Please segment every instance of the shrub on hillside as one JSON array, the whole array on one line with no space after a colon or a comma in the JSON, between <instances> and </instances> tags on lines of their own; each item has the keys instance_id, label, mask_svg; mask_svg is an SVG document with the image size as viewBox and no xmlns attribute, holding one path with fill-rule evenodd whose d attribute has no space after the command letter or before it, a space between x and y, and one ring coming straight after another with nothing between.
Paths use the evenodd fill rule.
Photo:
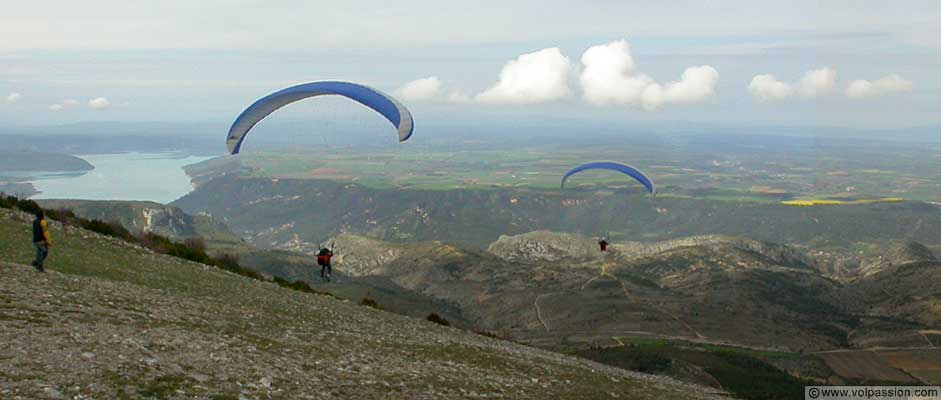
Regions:
<instances>
[{"instance_id":1,"label":"shrub on hillside","mask_svg":"<svg viewBox=\"0 0 941 400\"><path fill-rule=\"evenodd\" d=\"M193 237L184 239L184 245L192 249L206 251L207 247L206 243L204 239L200 237Z\"/></svg>"},{"instance_id":2,"label":"shrub on hillside","mask_svg":"<svg viewBox=\"0 0 941 400\"><path fill-rule=\"evenodd\" d=\"M178 243L155 233L149 232L141 236L140 242L152 250L156 252L186 259L192 261L212 265L211 259L203 249L189 247L184 243Z\"/></svg>"},{"instance_id":3,"label":"shrub on hillside","mask_svg":"<svg viewBox=\"0 0 941 400\"><path fill-rule=\"evenodd\" d=\"M509 341L511 340L511 336L503 334L478 328L472 328L472 332L482 336L500 340Z\"/></svg>"},{"instance_id":4,"label":"shrub on hillside","mask_svg":"<svg viewBox=\"0 0 941 400\"><path fill-rule=\"evenodd\" d=\"M21 199L14 196L10 196L0 193L0 207L11 209L17 209L34 215L41 208L35 201L27 199Z\"/></svg>"},{"instance_id":5,"label":"shrub on hillside","mask_svg":"<svg viewBox=\"0 0 941 400\"><path fill-rule=\"evenodd\" d=\"M45 215L49 218L60 222L67 225L75 226L79 226L79 219L71 210L65 209L45 209Z\"/></svg>"},{"instance_id":6,"label":"shrub on hillside","mask_svg":"<svg viewBox=\"0 0 941 400\"><path fill-rule=\"evenodd\" d=\"M368 297L363 297L359 303L360 305L369 307L377 309L382 309L376 301Z\"/></svg>"},{"instance_id":7,"label":"shrub on hillside","mask_svg":"<svg viewBox=\"0 0 941 400\"><path fill-rule=\"evenodd\" d=\"M4 194L0 193L0 208L11 209L15 208L17 202L17 198L12 196L8 196Z\"/></svg>"},{"instance_id":8,"label":"shrub on hillside","mask_svg":"<svg viewBox=\"0 0 941 400\"><path fill-rule=\"evenodd\" d=\"M136 237L125 228L119 224L115 223L107 222L95 219L91 220L82 219L78 219L78 225L83 228L100 234L117 238L130 242L137 242Z\"/></svg>"},{"instance_id":9,"label":"shrub on hillside","mask_svg":"<svg viewBox=\"0 0 941 400\"><path fill-rule=\"evenodd\" d=\"M426 321L427 320L434 323L445 326L450 326L450 324L447 320L435 313L431 313L426 317Z\"/></svg>"}]
</instances>

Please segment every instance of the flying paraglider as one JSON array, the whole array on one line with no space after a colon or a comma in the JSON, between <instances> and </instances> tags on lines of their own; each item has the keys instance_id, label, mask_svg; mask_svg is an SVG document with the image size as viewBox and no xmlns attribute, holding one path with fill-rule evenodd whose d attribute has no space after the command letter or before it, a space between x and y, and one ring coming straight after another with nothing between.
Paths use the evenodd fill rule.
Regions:
<instances>
[{"instance_id":1,"label":"flying paraglider","mask_svg":"<svg viewBox=\"0 0 941 400\"><path fill-rule=\"evenodd\" d=\"M258 100L245 109L235 120L229 130L226 141L230 154L237 154L246 136L253 126L270 114L282 107L297 101L316 96L325 95L338 95L348 98L368 107L382 115L396 128L400 142L407 140L413 134L413 120L411 114L403 105L393 98L377 90L364 85L349 82L337 81L318 81L289 87L273 93Z\"/></svg>"},{"instance_id":2,"label":"flying paraglider","mask_svg":"<svg viewBox=\"0 0 941 400\"><path fill-rule=\"evenodd\" d=\"M645 174L633 167L621 163L609 161L598 161L596 162L591 162L580 165L573 168L564 175L561 180L561 187L564 188L565 182L569 177L582 171L594 169L602 169L611 170L623 173L633 178L644 186L649 193L656 196L656 189L652 180L648 178Z\"/></svg>"}]
</instances>

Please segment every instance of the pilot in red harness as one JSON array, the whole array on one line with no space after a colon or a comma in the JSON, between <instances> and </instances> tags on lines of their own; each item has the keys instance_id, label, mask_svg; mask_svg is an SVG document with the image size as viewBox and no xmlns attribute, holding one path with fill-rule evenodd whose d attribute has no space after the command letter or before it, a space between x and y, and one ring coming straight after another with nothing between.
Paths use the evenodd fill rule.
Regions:
<instances>
[{"instance_id":1,"label":"pilot in red harness","mask_svg":"<svg viewBox=\"0 0 941 400\"><path fill-rule=\"evenodd\" d=\"M330 260L333 255L332 251L326 248L322 248L317 255L317 263L321 266L321 270L320 275L327 281L329 281L332 274L332 268Z\"/></svg>"}]
</instances>

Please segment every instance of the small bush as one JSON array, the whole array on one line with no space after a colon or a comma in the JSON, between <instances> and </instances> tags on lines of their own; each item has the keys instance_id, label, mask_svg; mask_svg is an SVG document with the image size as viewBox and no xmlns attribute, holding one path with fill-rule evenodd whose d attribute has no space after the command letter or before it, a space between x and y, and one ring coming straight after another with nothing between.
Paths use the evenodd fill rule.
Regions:
<instances>
[{"instance_id":1,"label":"small bush","mask_svg":"<svg viewBox=\"0 0 941 400\"><path fill-rule=\"evenodd\" d=\"M11 209L17 209L34 215L41 208L35 201L27 199L21 199L15 196L10 196L0 193L0 207Z\"/></svg>"},{"instance_id":2,"label":"small bush","mask_svg":"<svg viewBox=\"0 0 941 400\"><path fill-rule=\"evenodd\" d=\"M0 208L10 209L14 208L16 204L15 197L4 195L6 194L0 193Z\"/></svg>"},{"instance_id":3,"label":"small bush","mask_svg":"<svg viewBox=\"0 0 941 400\"><path fill-rule=\"evenodd\" d=\"M156 252L169 255L174 256L196 262L211 265L217 265L212 263L212 258L202 249L190 247L184 243L180 243L174 242L167 238L153 233L145 233L141 238L141 243Z\"/></svg>"},{"instance_id":4,"label":"small bush","mask_svg":"<svg viewBox=\"0 0 941 400\"><path fill-rule=\"evenodd\" d=\"M450 326L450 324L447 320L435 313L431 313L426 317L426 321L427 320L434 323L445 326Z\"/></svg>"},{"instance_id":5,"label":"small bush","mask_svg":"<svg viewBox=\"0 0 941 400\"><path fill-rule=\"evenodd\" d=\"M184 240L183 244L191 249L196 250L200 250L205 252L207 247L206 243L204 239L200 237L191 237Z\"/></svg>"},{"instance_id":6,"label":"small bush","mask_svg":"<svg viewBox=\"0 0 941 400\"><path fill-rule=\"evenodd\" d=\"M509 341L512 339L507 335L502 335L492 331L489 331L477 328L473 328L471 331L479 335L499 340Z\"/></svg>"},{"instance_id":7,"label":"small bush","mask_svg":"<svg viewBox=\"0 0 941 400\"><path fill-rule=\"evenodd\" d=\"M15 207L25 212L32 214L36 214L41 208L35 201L27 199L18 200L18 202Z\"/></svg>"},{"instance_id":8,"label":"small bush","mask_svg":"<svg viewBox=\"0 0 941 400\"><path fill-rule=\"evenodd\" d=\"M311 288L309 284L303 281L298 280L291 282L281 278L276 277L275 282L281 286L284 287L300 291L311 293L315 293L315 291Z\"/></svg>"},{"instance_id":9,"label":"small bush","mask_svg":"<svg viewBox=\"0 0 941 400\"><path fill-rule=\"evenodd\" d=\"M380 310L382 309L376 301L368 297L363 297L359 303L361 306L365 306Z\"/></svg>"},{"instance_id":10,"label":"small bush","mask_svg":"<svg viewBox=\"0 0 941 400\"><path fill-rule=\"evenodd\" d=\"M100 234L117 238L134 243L138 239L120 224L107 222L95 219L93 220L78 219L77 222L80 227Z\"/></svg>"},{"instance_id":11,"label":"small bush","mask_svg":"<svg viewBox=\"0 0 941 400\"><path fill-rule=\"evenodd\" d=\"M71 210L65 209L49 209L45 210L45 214L48 218L59 221L64 224L75 226L79 226L79 219Z\"/></svg>"},{"instance_id":12,"label":"small bush","mask_svg":"<svg viewBox=\"0 0 941 400\"><path fill-rule=\"evenodd\" d=\"M238 256L233 254L225 253L213 259L213 265L217 266L224 269L232 269L240 267L239 260Z\"/></svg>"}]
</instances>

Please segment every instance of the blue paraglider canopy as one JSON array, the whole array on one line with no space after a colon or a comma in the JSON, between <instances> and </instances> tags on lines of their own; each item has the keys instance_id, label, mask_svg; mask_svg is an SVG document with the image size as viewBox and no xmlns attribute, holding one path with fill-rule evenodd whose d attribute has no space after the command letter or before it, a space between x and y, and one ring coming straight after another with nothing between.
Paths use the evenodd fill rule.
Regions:
<instances>
[{"instance_id":1,"label":"blue paraglider canopy","mask_svg":"<svg viewBox=\"0 0 941 400\"><path fill-rule=\"evenodd\" d=\"M611 170L623 173L633 178L644 186L649 193L656 196L656 189L654 183L643 173L637 169L628 165L622 163L610 161L597 161L583 164L575 167L565 173L561 180L561 186L563 189L567 179L571 176L585 170L600 169Z\"/></svg>"},{"instance_id":2,"label":"blue paraglider canopy","mask_svg":"<svg viewBox=\"0 0 941 400\"><path fill-rule=\"evenodd\" d=\"M246 136L253 126L270 114L282 107L291 103L311 97L323 95L338 95L346 97L372 109L382 115L396 128L400 142L408 139L412 134L414 126L411 114L403 105L393 98L377 90L364 85L349 82L335 81L319 81L289 87L273 93L258 100L245 109L236 119L231 126L227 136L227 146L231 154L237 154Z\"/></svg>"}]
</instances>

